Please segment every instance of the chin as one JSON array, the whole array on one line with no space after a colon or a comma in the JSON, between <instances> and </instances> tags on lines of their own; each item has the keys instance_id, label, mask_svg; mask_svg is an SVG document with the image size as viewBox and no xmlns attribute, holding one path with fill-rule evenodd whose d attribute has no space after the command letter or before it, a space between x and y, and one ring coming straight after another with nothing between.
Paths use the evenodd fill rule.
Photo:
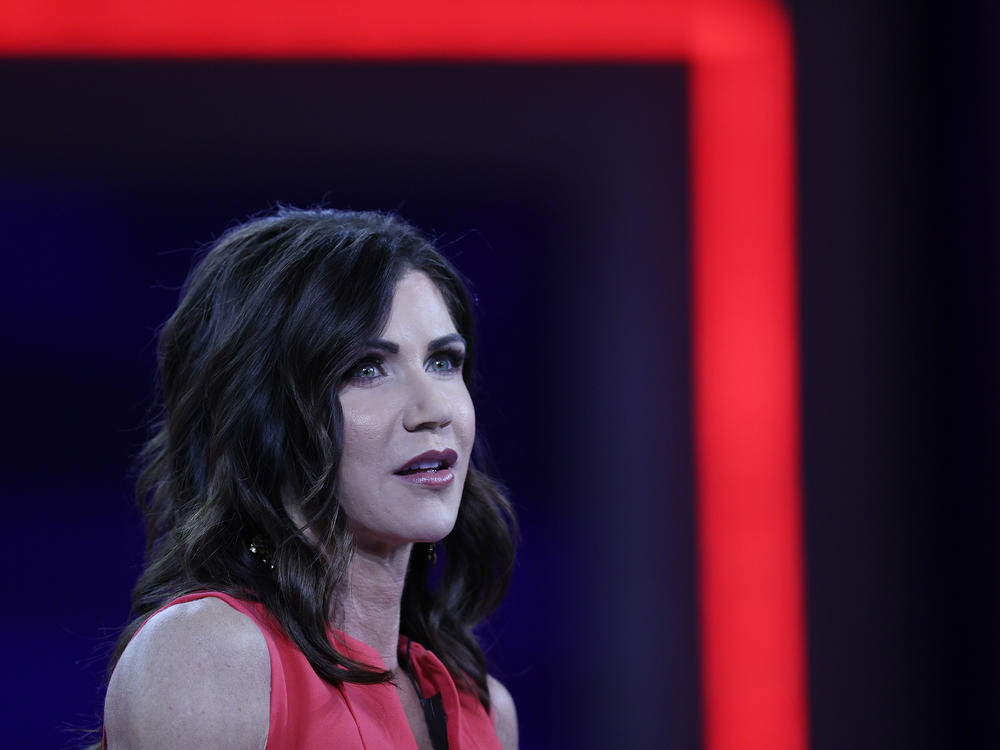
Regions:
<instances>
[{"instance_id":1,"label":"chin","mask_svg":"<svg viewBox=\"0 0 1000 750\"><path fill-rule=\"evenodd\" d=\"M441 501L424 505L414 519L419 525L421 534L413 537L414 541L425 542L438 542L452 532L456 523L462 496L459 494L454 497L442 497Z\"/></svg>"},{"instance_id":2,"label":"chin","mask_svg":"<svg viewBox=\"0 0 1000 750\"><path fill-rule=\"evenodd\" d=\"M457 512L445 507L425 508L405 519L397 519L398 523L377 528L369 527L359 533L373 541L381 539L383 544L391 546L399 546L411 543L418 544L439 542L451 533L457 520Z\"/></svg>"},{"instance_id":3,"label":"chin","mask_svg":"<svg viewBox=\"0 0 1000 750\"><path fill-rule=\"evenodd\" d=\"M447 518L435 519L435 523L429 523L425 526L426 532L418 537L413 540L419 542L435 543L440 541L450 534L454 528L457 518L457 514L450 514Z\"/></svg>"}]
</instances>

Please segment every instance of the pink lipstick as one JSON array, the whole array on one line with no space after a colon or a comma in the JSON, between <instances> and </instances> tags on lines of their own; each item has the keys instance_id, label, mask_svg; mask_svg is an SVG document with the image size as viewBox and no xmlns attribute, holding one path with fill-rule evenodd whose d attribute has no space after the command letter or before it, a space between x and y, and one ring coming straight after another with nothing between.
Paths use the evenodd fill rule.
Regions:
<instances>
[{"instance_id":1,"label":"pink lipstick","mask_svg":"<svg viewBox=\"0 0 1000 750\"><path fill-rule=\"evenodd\" d=\"M439 487L446 486L452 483L454 479L454 474L451 468L458 459L457 453L451 449L446 449L442 451L428 451L412 458L394 472L398 476L405 481L417 485L429 487Z\"/></svg>"}]
</instances>

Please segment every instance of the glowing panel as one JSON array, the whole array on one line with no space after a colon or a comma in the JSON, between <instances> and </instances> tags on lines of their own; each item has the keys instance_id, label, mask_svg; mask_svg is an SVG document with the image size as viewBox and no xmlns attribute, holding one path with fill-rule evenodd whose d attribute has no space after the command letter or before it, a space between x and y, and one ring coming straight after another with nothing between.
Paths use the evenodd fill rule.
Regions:
<instances>
[{"instance_id":1,"label":"glowing panel","mask_svg":"<svg viewBox=\"0 0 1000 750\"><path fill-rule=\"evenodd\" d=\"M369 0L288 0L284 2L201 0L0 0L0 55L82 57L306 58L380 60L686 62L690 69L694 406L704 722L708 750L803 750L807 745L807 724L799 436L797 320L794 226L792 53L787 19L774 0Z\"/></svg>"}]
</instances>

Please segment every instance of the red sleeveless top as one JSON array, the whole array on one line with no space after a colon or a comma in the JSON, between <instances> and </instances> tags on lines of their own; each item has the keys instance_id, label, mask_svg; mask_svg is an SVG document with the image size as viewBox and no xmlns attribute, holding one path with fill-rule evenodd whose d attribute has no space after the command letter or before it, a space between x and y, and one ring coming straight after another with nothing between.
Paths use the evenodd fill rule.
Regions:
<instances>
[{"instance_id":1,"label":"red sleeveless top","mask_svg":"<svg viewBox=\"0 0 1000 750\"><path fill-rule=\"evenodd\" d=\"M263 634L268 647L271 672L270 708L267 750L381 750L385 749L418 750L395 686L390 683L368 685L346 682L334 686L318 677L304 656L260 603L241 600L223 593L207 591L189 594L176 599L162 608L207 597L216 597L251 618ZM502 750L491 718L474 694L459 689L440 660L419 644L400 636L400 648L404 651L408 645L413 672L422 696L440 694L446 718L448 750ZM371 667L384 671L385 665L375 649L335 629L330 642L339 652Z\"/></svg>"}]
</instances>

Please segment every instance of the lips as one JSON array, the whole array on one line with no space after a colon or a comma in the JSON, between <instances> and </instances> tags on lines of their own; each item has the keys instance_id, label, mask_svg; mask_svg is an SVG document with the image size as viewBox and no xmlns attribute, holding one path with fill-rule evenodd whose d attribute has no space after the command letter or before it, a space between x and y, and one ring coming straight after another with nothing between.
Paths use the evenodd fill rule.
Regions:
<instances>
[{"instance_id":1,"label":"lips","mask_svg":"<svg viewBox=\"0 0 1000 750\"><path fill-rule=\"evenodd\" d=\"M453 450L447 449L443 451L428 451L412 458L394 473L399 474L404 474L428 471L447 470L457 462L458 454Z\"/></svg>"},{"instance_id":2,"label":"lips","mask_svg":"<svg viewBox=\"0 0 1000 750\"><path fill-rule=\"evenodd\" d=\"M442 451L428 451L412 458L393 473L405 481L422 486L435 487L449 485L454 479L454 474L451 468L457 461L458 455L453 449L446 449Z\"/></svg>"}]
</instances>

